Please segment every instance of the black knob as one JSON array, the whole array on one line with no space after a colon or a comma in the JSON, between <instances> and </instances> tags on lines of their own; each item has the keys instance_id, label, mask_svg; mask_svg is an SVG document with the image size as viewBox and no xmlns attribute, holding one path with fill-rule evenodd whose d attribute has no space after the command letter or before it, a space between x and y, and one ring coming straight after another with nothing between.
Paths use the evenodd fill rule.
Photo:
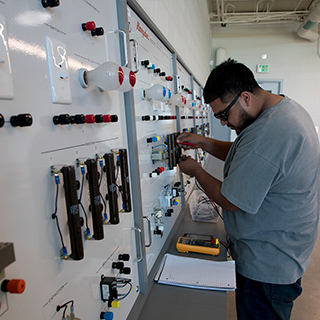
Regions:
<instances>
[{"instance_id":1,"label":"black knob","mask_svg":"<svg viewBox=\"0 0 320 320\"><path fill-rule=\"evenodd\" d=\"M121 269L120 272L122 274L130 274L131 272L131 268L129 267L125 267Z\"/></svg>"},{"instance_id":2,"label":"black knob","mask_svg":"<svg viewBox=\"0 0 320 320\"><path fill-rule=\"evenodd\" d=\"M154 68L154 73L160 73L161 71L161 69L160 68L156 68L155 70Z\"/></svg>"},{"instance_id":3,"label":"black knob","mask_svg":"<svg viewBox=\"0 0 320 320\"><path fill-rule=\"evenodd\" d=\"M150 63L149 60L143 60L145 61L141 61L141 65L145 67L147 67L149 64Z\"/></svg>"},{"instance_id":4,"label":"black knob","mask_svg":"<svg viewBox=\"0 0 320 320\"><path fill-rule=\"evenodd\" d=\"M4 115L0 114L0 127L3 127L5 121L3 116Z\"/></svg>"},{"instance_id":5,"label":"black knob","mask_svg":"<svg viewBox=\"0 0 320 320\"><path fill-rule=\"evenodd\" d=\"M91 35L94 36L100 36L104 35L104 29L101 27L100 27L96 28L97 29L91 31Z\"/></svg>"},{"instance_id":6,"label":"black knob","mask_svg":"<svg viewBox=\"0 0 320 320\"><path fill-rule=\"evenodd\" d=\"M29 114L18 114L20 115L12 116L11 115L10 122L13 127L17 127L18 126L20 127L31 126L33 122L32 116Z\"/></svg>"},{"instance_id":7,"label":"black knob","mask_svg":"<svg viewBox=\"0 0 320 320\"><path fill-rule=\"evenodd\" d=\"M60 5L60 1L58 0L42 0L41 2L44 8L49 7L55 7Z\"/></svg>"},{"instance_id":8,"label":"black knob","mask_svg":"<svg viewBox=\"0 0 320 320\"><path fill-rule=\"evenodd\" d=\"M122 262L113 262L112 264L112 268L115 269L123 269L124 267L124 263Z\"/></svg>"},{"instance_id":9,"label":"black knob","mask_svg":"<svg viewBox=\"0 0 320 320\"><path fill-rule=\"evenodd\" d=\"M61 125L71 124L70 123L70 118L69 114L61 114L57 116L54 116L53 119L53 123L56 125L60 124Z\"/></svg>"},{"instance_id":10,"label":"black knob","mask_svg":"<svg viewBox=\"0 0 320 320\"><path fill-rule=\"evenodd\" d=\"M144 115L146 116L142 116L142 120L145 121L149 121L150 120L150 116L148 115Z\"/></svg>"},{"instance_id":11,"label":"black knob","mask_svg":"<svg viewBox=\"0 0 320 320\"><path fill-rule=\"evenodd\" d=\"M81 124L85 123L85 118L84 114L77 114L73 116L70 116L70 123L73 124Z\"/></svg>"},{"instance_id":12,"label":"black knob","mask_svg":"<svg viewBox=\"0 0 320 320\"><path fill-rule=\"evenodd\" d=\"M111 115L111 122L118 122L118 117L115 113L115 115Z\"/></svg>"},{"instance_id":13,"label":"black knob","mask_svg":"<svg viewBox=\"0 0 320 320\"><path fill-rule=\"evenodd\" d=\"M127 261L129 261L130 257L130 255L128 254L119 254L118 256L118 260Z\"/></svg>"},{"instance_id":14,"label":"black knob","mask_svg":"<svg viewBox=\"0 0 320 320\"><path fill-rule=\"evenodd\" d=\"M102 114L97 114L99 115L95 115L95 122L98 123L103 123L104 122L104 118Z\"/></svg>"},{"instance_id":15,"label":"black knob","mask_svg":"<svg viewBox=\"0 0 320 320\"><path fill-rule=\"evenodd\" d=\"M159 76L165 76L167 74L165 72L161 72L160 71Z\"/></svg>"}]
</instances>

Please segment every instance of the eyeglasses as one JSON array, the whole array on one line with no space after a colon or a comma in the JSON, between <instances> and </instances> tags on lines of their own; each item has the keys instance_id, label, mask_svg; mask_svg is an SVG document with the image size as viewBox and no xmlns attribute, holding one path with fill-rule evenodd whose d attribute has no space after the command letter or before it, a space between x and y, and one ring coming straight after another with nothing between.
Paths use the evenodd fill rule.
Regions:
<instances>
[{"instance_id":1,"label":"eyeglasses","mask_svg":"<svg viewBox=\"0 0 320 320\"><path fill-rule=\"evenodd\" d=\"M227 114L231 108L236 102L240 96L242 92L240 92L231 102L225 109L219 112L214 114L214 117L220 120L228 121L228 118Z\"/></svg>"}]
</instances>

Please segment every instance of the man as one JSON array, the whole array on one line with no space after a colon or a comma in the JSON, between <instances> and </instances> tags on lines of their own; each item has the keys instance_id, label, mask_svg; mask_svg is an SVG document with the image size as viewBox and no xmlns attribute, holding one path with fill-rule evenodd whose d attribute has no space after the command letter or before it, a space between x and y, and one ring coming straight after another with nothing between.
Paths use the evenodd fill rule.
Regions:
<instances>
[{"instance_id":1,"label":"man","mask_svg":"<svg viewBox=\"0 0 320 320\"><path fill-rule=\"evenodd\" d=\"M186 142L203 149L221 160L225 161L223 182L216 179L208 173L191 157L182 156L179 162L180 170L195 177L209 197L223 208L224 224L230 240L230 249L237 266L237 285L236 298L238 320L277 319L289 319L294 301L301 293L301 278L307 267L317 235L319 214L319 166L320 162L319 143L314 124L309 115L299 104L287 97L273 94L262 89L257 83L250 69L231 58L211 71L203 92L205 100L213 110L214 116L237 133L237 138L233 143L221 141L189 133L182 133L177 140L181 147L191 148L181 143Z\"/></svg>"}]
</instances>

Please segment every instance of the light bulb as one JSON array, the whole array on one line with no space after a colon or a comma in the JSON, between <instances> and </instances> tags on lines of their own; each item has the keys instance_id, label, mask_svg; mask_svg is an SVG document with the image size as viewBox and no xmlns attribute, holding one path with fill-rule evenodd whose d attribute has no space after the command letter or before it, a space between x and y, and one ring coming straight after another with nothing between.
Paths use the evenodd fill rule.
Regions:
<instances>
[{"instance_id":1,"label":"light bulb","mask_svg":"<svg viewBox=\"0 0 320 320\"><path fill-rule=\"evenodd\" d=\"M181 94L177 93L179 94L175 94L170 98L169 103L175 105L180 106L178 107L183 107L185 105L184 101L184 97Z\"/></svg>"},{"instance_id":2,"label":"light bulb","mask_svg":"<svg viewBox=\"0 0 320 320\"><path fill-rule=\"evenodd\" d=\"M169 100L170 100L171 96L171 90L167 88L166 89L166 93L165 96L159 101L165 102Z\"/></svg>"},{"instance_id":3,"label":"light bulb","mask_svg":"<svg viewBox=\"0 0 320 320\"><path fill-rule=\"evenodd\" d=\"M126 92L130 90L135 86L136 82L136 77L134 73L130 68L126 67L121 67L123 71L123 82L119 88L118 90L124 92Z\"/></svg>"},{"instance_id":4,"label":"light bulb","mask_svg":"<svg viewBox=\"0 0 320 320\"><path fill-rule=\"evenodd\" d=\"M158 84L155 85L154 85L148 89L142 90L142 98L145 99L149 100L153 99L154 100L163 101L163 98L164 100L167 93L167 89L162 85Z\"/></svg>"},{"instance_id":5,"label":"light bulb","mask_svg":"<svg viewBox=\"0 0 320 320\"><path fill-rule=\"evenodd\" d=\"M124 80L124 72L120 66L113 62L105 62L96 68L88 72L86 69L79 69L79 79L81 86L85 88L91 85L94 85L103 90L111 91L119 88L122 84Z\"/></svg>"},{"instance_id":6,"label":"light bulb","mask_svg":"<svg viewBox=\"0 0 320 320\"><path fill-rule=\"evenodd\" d=\"M196 102L192 100L187 100L186 105L187 108L192 109L196 106Z\"/></svg>"}]
</instances>

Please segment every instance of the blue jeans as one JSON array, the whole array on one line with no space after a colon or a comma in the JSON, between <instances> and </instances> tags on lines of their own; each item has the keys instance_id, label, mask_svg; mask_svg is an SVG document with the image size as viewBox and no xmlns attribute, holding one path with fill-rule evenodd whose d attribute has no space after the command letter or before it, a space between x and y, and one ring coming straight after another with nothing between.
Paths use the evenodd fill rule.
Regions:
<instances>
[{"instance_id":1,"label":"blue jeans","mask_svg":"<svg viewBox=\"0 0 320 320\"><path fill-rule=\"evenodd\" d=\"M289 320L293 305L293 301L302 293L301 282L301 278L295 283L287 285L272 284L255 281L247 278L237 273L236 303L238 320Z\"/></svg>"}]
</instances>

